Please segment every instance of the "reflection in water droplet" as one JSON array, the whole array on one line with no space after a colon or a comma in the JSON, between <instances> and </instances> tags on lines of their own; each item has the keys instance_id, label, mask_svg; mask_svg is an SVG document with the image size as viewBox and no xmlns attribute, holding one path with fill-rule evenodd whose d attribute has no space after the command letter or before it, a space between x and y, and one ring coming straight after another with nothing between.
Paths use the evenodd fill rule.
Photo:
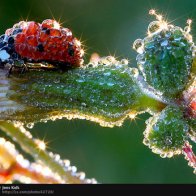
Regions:
<instances>
[{"instance_id":1,"label":"reflection in water droplet","mask_svg":"<svg viewBox=\"0 0 196 196\"><path fill-rule=\"evenodd\" d=\"M80 79L75 80L80 83L84 82L84 80L80 78Z\"/></svg>"},{"instance_id":2,"label":"reflection in water droplet","mask_svg":"<svg viewBox=\"0 0 196 196\"><path fill-rule=\"evenodd\" d=\"M148 34L151 34L156 32L160 30L160 21L154 21L150 23L148 27Z\"/></svg>"},{"instance_id":3,"label":"reflection in water droplet","mask_svg":"<svg viewBox=\"0 0 196 196\"><path fill-rule=\"evenodd\" d=\"M69 89L65 89L62 91L66 94L70 94L71 92L71 90Z\"/></svg>"},{"instance_id":4,"label":"reflection in water droplet","mask_svg":"<svg viewBox=\"0 0 196 196\"><path fill-rule=\"evenodd\" d=\"M124 65L128 65L129 61L127 59L123 59L119 62Z\"/></svg>"},{"instance_id":5,"label":"reflection in water droplet","mask_svg":"<svg viewBox=\"0 0 196 196\"><path fill-rule=\"evenodd\" d=\"M86 103L82 102L81 105L81 106L86 107L87 106Z\"/></svg>"},{"instance_id":6,"label":"reflection in water droplet","mask_svg":"<svg viewBox=\"0 0 196 196\"><path fill-rule=\"evenodd\" d=\"M110 86L114 86L114 83L112 82L108 82L107 85Z\"/></svg>"},{"instance_id":7,"label":"reflection in water droplet","mask_svg":"<svg viewBox=\"0 0 196 196\"><path fill-rule=\"evenodd\" d=\"M164 141L167 146L173 145L172 144L172 137L171 136L167 136L165 139L165 141Z\"/></svg>"},{"instance_id":8,"label":"reflection in water droplet","mask_svg":"<svg viewBox=\"0 0 196 196\"><path fill-rule=\"evenodd\" d=\"M105 71L104 76L110 76L111 74L111 72L106 72Z\"/></svg>"},{"instance_id":9,"label":"reflection in water droplet","mask_svg":"<svg viewBox=\"0 0 196 196\"><path fill-rule=\"evenodd\" d=\"M58 83L60 82L60 79L58 78L56 78L52 81L57 84Z\"/></svg>"},{"instance_id":10,"label":"reflection in water droplet","mask_svg":"<svg viewBox=\"0 0 196 196\"><path fill-rule=\"evenodd\" d=\"M26 126L27 128L32 129L34 127L34 123L28 123Z\"/></svg>"},{"instance_id":11,"label":"reflection in water droplet","mask_svg":"<svg viewBox=\"0 0 196 196\"><path fill-rule=\"evenodd\" d=\"M137 51L138 53L142 54L144 50L144 44L142 39L138 39L134 41L133 45L133 49Z\"/></svg>"},{"instance_id":12,"label":"reflection in water droplet","mask_svg":"<svg viewBox=\"0 0 196 196\"><path fill-rule=\"evenodd\" d=\"M163 40L165 41L161 42L161 46L167 46L168 44L168 40Z\"/></svg>"}]
</instances>

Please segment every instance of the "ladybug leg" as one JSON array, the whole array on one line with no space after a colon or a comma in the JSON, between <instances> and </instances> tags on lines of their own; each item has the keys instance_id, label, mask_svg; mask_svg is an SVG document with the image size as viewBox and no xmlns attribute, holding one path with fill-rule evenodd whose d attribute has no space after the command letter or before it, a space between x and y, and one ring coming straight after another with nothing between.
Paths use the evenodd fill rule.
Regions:
<instances>
[{"instance_id":1,"label":"ladybug leg","mask_svg":"<svg viewBox=\"0 0 196 196\"><path fill-rule=\"evenodd\" d=\"M11 77L10 76L12 73L13 69L15 66L16 65L12 64L8 71L6 75L7 77Z\"/></svg>"},{"instance_id":2,"label":"ladybug leg","mask_svg":"<svg viewBox=\"0 0 196 196\"><path fill-rule=\"evenodd\" d=\"M21 67L21 72L19 73L23 74L29 70L26 64L23 64L22 69Z\"/></svg>"},{"instance_id":3,"label":"ladybug leg","mask_svg":"<svg viewBox=\"0 0 196 196\"><path fill-rule=\"evenodd\" d=\"M8 71L6 75L8 78L12 73L12 71L14 67L14 65L11 65L11 66Z\"/></svg>"},{"instance_id":4,"label":"ladybug leg","mask_svg":"<svg viewBox=\"0 0 196 196\"><path fill-rule=\"evenodd\" d=\"M11 59L7 60L7 61L4 65L4 67L6 63L7 65L8 63L9 67L8 71L6 75L8 78L12 73L14 66L15 68L15 64L14 60Z\"/></svg>"}]
</instances>

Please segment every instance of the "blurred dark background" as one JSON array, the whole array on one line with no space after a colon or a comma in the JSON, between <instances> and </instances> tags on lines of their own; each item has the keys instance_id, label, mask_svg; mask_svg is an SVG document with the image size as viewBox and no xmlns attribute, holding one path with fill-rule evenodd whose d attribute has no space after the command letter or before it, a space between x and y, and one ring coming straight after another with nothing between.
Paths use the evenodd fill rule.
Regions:
<instances>
[{"instance_id":1,"label":"blurred dark background","mask_svg":"<svg viewBox=\"0 0 196 196\"><path fill-rule=\"evenodd\" d=\"M88 178L95 177L100 183L196 183L196 177L192 170L182 156L175 157L170 159L163 159L153 153L142 143L145 126L145 121L149 116L148 114L141 115L134 121L127 120L122 127L112 128L104 128L94 123L83 120L74 120L70 121L65 119L53 122L41 123L36 124L31 131L33 135L49 142L49 150L60 154L62 158L70 159L72 164L77 166L78 170L86 172ZM86 51L86 56L85 61L88 62L89 57L94 52L98 52L101 56L114 55L119 58L128 58L134 67L136 54L131 48L133 41L138 38L143 38L146 34L147 27L150 21L154 20L148 13L149 9L154 8L175 24L184 27L188 18L193 18L193 28L192 30L193 36L196 32L196 0L140 0L135 1L125 0L25 0L0 0L0 31L2 35L6 29L12 27L13 24L21 20L35 20L39 22L48 18L54 18L73 31L73 33L83 41Z\"/></svg>"}]
</instances>

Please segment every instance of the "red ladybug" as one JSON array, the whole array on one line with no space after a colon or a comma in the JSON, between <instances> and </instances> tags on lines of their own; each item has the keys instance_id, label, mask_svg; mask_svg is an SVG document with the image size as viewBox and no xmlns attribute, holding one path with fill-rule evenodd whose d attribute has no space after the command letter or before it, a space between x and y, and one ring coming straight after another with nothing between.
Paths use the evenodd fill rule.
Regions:
<instances>
[{"instance_id":1,"label":"red ladybug","mask_svg":"<svg viewBox=\"0 0 196 196\"><path fill-rule=\"evenodd\" d=\"M80 41L72 35L72 32L67 28L62 28L56 20L46 19L41 24L32 21L28 22L22 21L16 24L11 28L6 30L5 35L0 36L0 60L5 63L14 61L20 59L26 62L46 62L50 63L54 65L59 65L63 68L70 67L77 67L82 66L83 60L84 50L82 49Z\"/></svg>"}]
</instances>

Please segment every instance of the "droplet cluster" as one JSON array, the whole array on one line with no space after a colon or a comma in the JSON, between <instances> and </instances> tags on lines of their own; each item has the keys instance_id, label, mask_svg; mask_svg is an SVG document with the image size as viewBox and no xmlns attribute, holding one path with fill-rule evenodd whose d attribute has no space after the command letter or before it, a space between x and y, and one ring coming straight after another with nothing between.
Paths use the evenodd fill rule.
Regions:
<instances>
[{"instance_id":1,"label":"droplet cluster","mask_svg":"<svg viewBox=\"0 0 196 196\"><path fill-rule=\"evenodd\" d=\"M190 22L188 22L189 26L188 26L183 30L182 28L168 24L163 20L161 15L157 15L154 10L154 12L150 12L150 14L155 15L158 20L150 23L148 29L148 36L143 39L138 39L133 43L133 48L139 53L136 58L138 66L144 77L147 83L160 93L159 94L163 95L166 97L176 97L185 87L187 83L189 78L193 60L195 53L195 46L192 40L192 36L190 34Z\"/></svg>"},{"instance_id":2,"label":"droplet cluster","mask_svg":"<svg viewBox=\"0 0 196 196\"><path fill-rule=\"evenodd\" d=\"M171 157L176 154L180 154L182 150L182 148L185 142L188 138L187 136L189 128L189 127L186 121L183 117L183 113L182 112L179 108L171 106L167 106L161 113L154 116L149 119L146 123L147 123L147 127L144 133L144 144L151 148L154 153L160 154L161 157Z\"/></svg>"},{"instance_id":3,"label":"droplet cluster","mask_svg":"<svg viewBox=\"0 0 196 196\"><path fill-rule=\"evenodd\" d=\"M9 55L12 60L21 59L28 62L37 62L44 61L59 65L61 65L61 68L65 68L70 66L77 67L83 65L83 59L84 51L79 40L73 36L71 31L67 28L62 28L56 20L46 19L41 24L32 21L28 22L22 21L16 24L11 28L6 30L5 35L0 36L1 46L0 44L1 51L6 51ZM0 55L1 59L4 55Z\"/></svg>"}]
</instances>

